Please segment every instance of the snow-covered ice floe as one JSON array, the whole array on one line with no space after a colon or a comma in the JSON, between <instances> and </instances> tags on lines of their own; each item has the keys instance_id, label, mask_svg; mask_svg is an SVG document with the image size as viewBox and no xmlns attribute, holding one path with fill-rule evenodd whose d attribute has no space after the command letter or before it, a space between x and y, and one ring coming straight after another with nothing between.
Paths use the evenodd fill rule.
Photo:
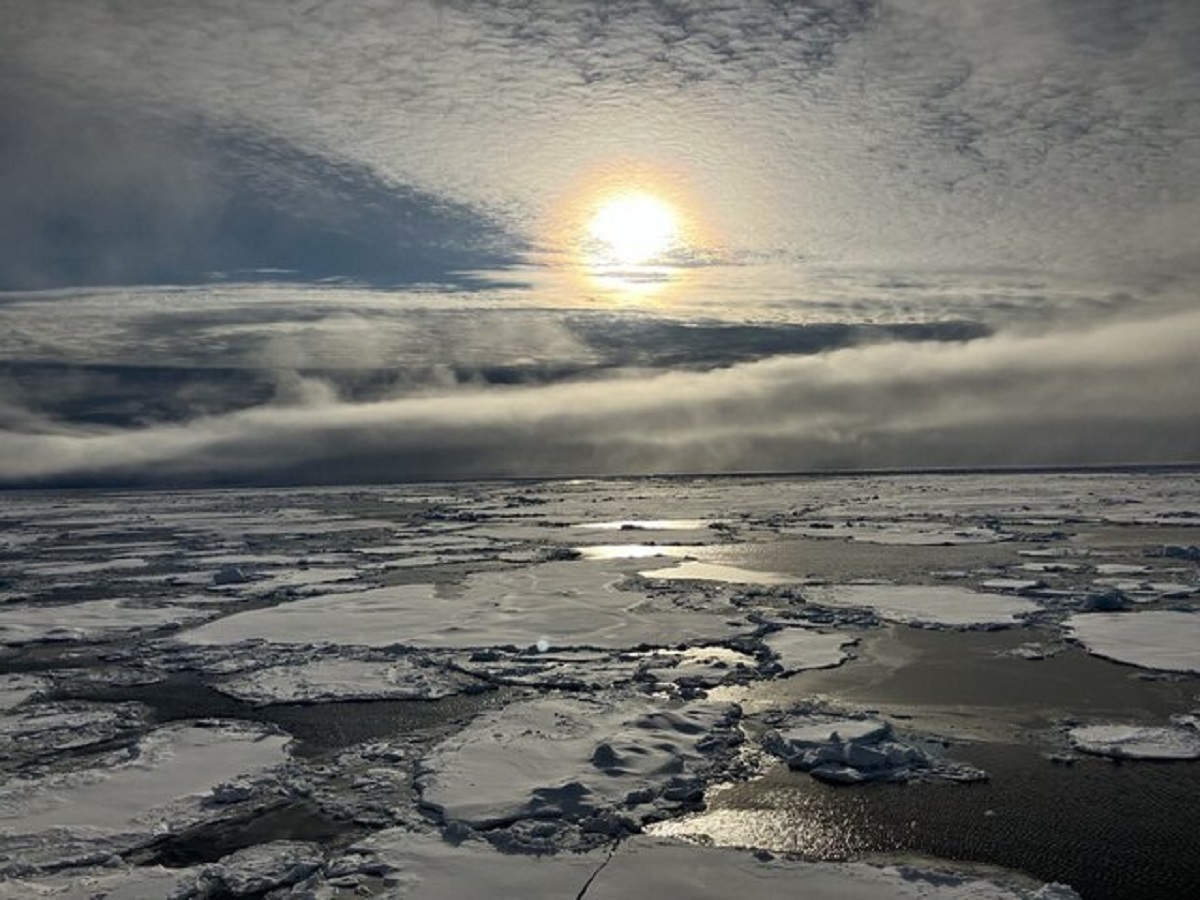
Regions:
<instances>
[{"instance_id":1,"label":"snow-covered ice floe","mask_svg":"<svg viewBox=\"0 0 1200 900\"><path fill-rule=\"evenodd\" d=\"M374 699L437 699L459 693L475 681L417 658L405 657L391 661L344 659L322 659L304 663L266 667L216 684L216 689L231 696L258 705L282 703L308 703Z\"/></svg>"},{"instance_id":2,"label":"snow-covered ice floe","mask_svg":"<svg viewBox=\"0 0 1200 900\"><path fill-rule=\"evenodd\" d=\"M22 857L31 862L39 848L47 853L79 843L121 836L135 841L166 832L195 817L202 799L225 781L285 762L288 737L260 726L233 721L167 725L150 732L129 750L115 752L87 768L38 776L14 777L0 787L0 856ZM52 832L44 839L34 837L44 832Z\"/></svg>"},{"instance_id":3,"label":"snow-covered ice floe","mask_svg":"<svg viewBox=\"0 0 1200 900\"><path fill-rule=\"evenodd\" d=\"M864 863L812 863L782 858L765 859L738 849L702 847L643 836L629 838L614 849L575 854L555 854L531 858L502 853L475 839L452 845L433 836L395 829L375 834L351 848L337 870L384 871L384 882L406 900L474 900L483 892L494 897L565 898L586 896L590 900L625 900L650 897L725 900L731 897L802 897L808 900L1078 900L1078 895L1063 885L1020 886L956 873L909 866L877 866Z\"/></svg>"},{"instance_id":4,"label":"snow-covered ice floe","mask_svg":"<svg viewBox=\"0 0 1200 900\"><path fill-rule=\"evenodd\" d=\"M1021 598L948 586L873 584L846 584L805 590L805 598L811 603L826 607L865 608L872 610L882 619L906 624L960 627L995 626L1009 626L1017 623L1020 616L1035 612L1040 608L1034 602Z\"/></svg>"},{"instance_id":5,"label":"snow-covered ice floe","mask_svg":"<svg viewBox=\"0 0 1200 900\"><path fill-rule=\"evenodd\" d=\"M367 646L405 646L427 648L588 646L614 648L718 640L754 630L733 607L714 601L703 608L682 605L671 597L653 598L619 587L632 571L615 563L580 560L542 564L470 576L458 592L448 592L429 584L402 584L351 593L336 593L232 615L179 635L182 641L199 644L230 644L252 639L284 644L324 643Z\"/></svg>"},{"instance_id":6,"label":"snow-covered ice floe","mask_svg":"<svg viewBox=\"0 0 1200 900\"><path fill-rule=\"evenodd\" d=\"M703 791L702 775L713 763L714 757L742 743L736 723L739 712L735 705L699 702L669 707L639 695L598 697L547 697L516 703L503 710L484 714L438 746L421 763L418 784L422 803L448 821L466 822L475 827L495 826L523 819L562 819L576 821L615 816L639 821L660 809L698 801Z\"/></svg>"},{"instance_id":7,"label":"snow-covered ice floe","mask_svg":"<svg viewBox=\"0 0 1200 900\"><path fill-rule=\"evenodd\" d=\"M1200 724L1195 716L1175 716L1170 726L1138 726L1114 724L1083 726L1070 729L1068 733L1071 744L1080 751L1116 759L1189 760L1200 759Z\"/></svg>"},{"instance_id":8,"label":"snow-covered ice floe","mask_svg":"<svg viewBox=\"0 0 1200 900\"><path fill-rule=\"evenodd\" d=\"M1200 613L1168 610L1112 613L1083 613L1072 616L1065 621L1068 636L1082 643L1087 650L1096 655L1141 667L1168 671L1200 673Z\"/></svg>"}]
</instances>

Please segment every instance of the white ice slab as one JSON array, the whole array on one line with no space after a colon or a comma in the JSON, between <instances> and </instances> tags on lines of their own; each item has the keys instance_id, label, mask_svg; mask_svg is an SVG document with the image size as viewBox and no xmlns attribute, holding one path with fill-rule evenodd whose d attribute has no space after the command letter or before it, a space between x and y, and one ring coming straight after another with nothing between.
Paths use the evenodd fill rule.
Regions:
<instances>
[{"instance_id":1,"label":"white ice slab","mask_svg":"<svg viewBox=\"0 0 1200 900\"><path fill-rule=\"evenodd\" d=\"M303 664L268 667L215 685L221 692L258 705L301 702L305 703L371 699L435 699L461 692L470 679L408 658L392 661L377 661L346 659L324 659Z\"/></svg>"},{"instance_id":2,"label":"white ice slab","mask_svg":"<svg viewBox=\"0 0 1200 900\"><path fill-rule=\"evenodd\" d=\"M1012 625L1018 621L1018 616L1036 611L1039 607L1031 601L1020 598L950 586L891 585L885 584L849 584L805 591L806 600L822 606L872 609L883 619L908 624L928 624L961 627L991 625Z\"/></svg>"},{"instance_id":3,"label":"white ice slab","mask_svg":"<svg viewBox=\"0 0 1200 900\"><path fill-rule=\"evenodd\" d=\"M1067 634L1082 643L1088 651L1096 655L1145 668L1184 672L1200 672L1200 613L1165 610L1152 610L1126 613L1085 613L1072 616L1065 621Z\"/></svg>"},{"instance_id":4,"label":"white ice slab","mask_svg":"<svg viewBox=\"0 0 1200 900\"><path fill-rule=\"evenodd\" d=\"M1175 725L1168 727L1155 727L1120 725L1094 725L1074 728L1069 731L1069 738L1075 748L1084 752L1119 759L1183 760L1200 759L1200 730L1186 725Z\"/></svg>"},{"instance_id":5,"label":"white ice slab","mask_svg":"<svg viewBox=\"0 0 1200 900\"><path fill-rule=\"evenodd\" d=\"M637 592L618 589L629 570L616 563L580 560L548 563L512 570L482 573L468 579L460 592L451 595L427 584L398 585L352 593L338 593L235 614L181 634L180 639L196 644L228 644L250 639L293 644L329 643L368 646L402 645L427 648L449 648L506 646L556 648L579 646L618 648L647 644L668 645L686 642L718 640L751 630L734 608L715 600L702 608L669 598L648 598Z\"/></svg>"},{"instance_id":6,"label":"white ice slab","mask_svg":"<svg viewBox=\"0 0 1200 900\"><path fill-rule=\"evenodd\" d=\"M728 725L734 710L729 704L695 703L670 709L638 695L629 698L547 697L519 703L481 716L433 750L421 763L423 773L418 780L423 803L439 811L446 819L484 825L537 816L568 814L580 817L594 811L626 808L628 795L635 790L660 791L675 777L704 764L698 745L716 728Z\"/></svg>"},{"instance_id":7,"label":"white ice slab","mask_svg":"<svg viewBox=\"0 0 1200 900\"><path fill-rule=\"evenodd\" d=\"M79 642L111 639L132 632L194 623L209 618L212 614L191 608L137 606L121 599L104 599L66 605L24 606L0 606L0 644L10 645L41 642Z\"/></svg>"},{"instance_id":8,"label":"white ice slab","mask_svg":"<svg viewBox=\"0 0 1200 900\"><path fill-rule=\"evenodd\" d=\"M790 627L766 636L763 641L776 656L785 673L790 673L812 669L827 668L839 665L850 656L844 648L857 642L857 637L843 633L825 633L806 628Z\"/></svg>"},{"instance_id":9,"label":"white ice slab","mask_svg":"<svg viewBox=\"0 0 1200 900\"><path fill-rule=\"evenodd\" d=\"M167 815L163 808L176 801L210 792L219 782L284 762L287 737L253 726L236 723L204 728L186 725L166 726L148 734L138 745L137 753L108 766L8 783L0 791L0 834L30 834L54 828L83 829L92 834L149 833L160 827Z\"/></svg>"}]
</instances>

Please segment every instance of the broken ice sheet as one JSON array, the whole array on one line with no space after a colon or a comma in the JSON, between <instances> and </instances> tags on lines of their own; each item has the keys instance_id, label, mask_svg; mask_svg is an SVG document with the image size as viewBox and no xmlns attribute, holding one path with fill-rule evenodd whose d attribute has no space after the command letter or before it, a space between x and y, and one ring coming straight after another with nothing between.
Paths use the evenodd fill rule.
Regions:
<instances>
[{"instance_id":1,"label":"broken ice sheet","mask_svg":"<svg viewBox=\"0 0 1200 900\"><path fill-rule=\"evenodd\" d=\"M171 808L179 801L207 794L223 781L284 762L289 738L260 726L247 723L224 722L201 726L180 724L164 726L146 734L130 752L117 752L89 768L26 779L12 779L0 788L0 852L11 836L34 834L52 829L64 829L85 835L149 835L169 826L174 816L182 811Z\"/></svg>"},{"instance_id":2,"label":"broken ice sheet","mask_svg":"<svg viewBox=\"0 0 1200 900\"><path fill-rule=\"evenodd\" d=\"M1179 672L1200 672L1200 613L1168 610L1113 613L1104 612L1075 614L1064 622L1067 636L1080 642L1090 653L1121 662L1145 668Z\"/></svg>"},{"instance_id":3,"label":"broken ice sheet","mask_svg":"<svg viewBox=\"0 0 1200 900\"><path fill-rule=\"evenodd\" d=\"M527 818L564 818L575 821L611 813L642 816L634 810L656 802L676 803L697 799L703 788L698 776L713 764L712 755L741 741L736 726L737 708L731 704L693 703L668 708L644 696L547 697L515 703L502 710L486 713L434 749L421 763L418 783L422 804L437 811L445 820L465 822L477 827L492 826Z\"/></svg>"},{"instance_id":4,"label":"broken ice sheet","mask_svg":"<svg viewBox=\"0 0 1200 900\"><path fill-rule=\"evenodd\" d=\"M828 607L871 609L885 620L914 625L936 625L953 627L1006 626L1017 624L1020 616L1037 611L1039 607L1031 601L1021 598L948 586L873 584L846 584L822 588L811 588L805 591L805 599L810 603Z\"/></svg>"},{"instance_id":5,"label":"broken ice sheet","mask_svg":"<svg viewBox=\"0 0 1200 900\"><path fill-rule=\"evenodd\" d=\"M432 700L458 693L477 682L473 679L453 673L420 659L405 657L392 661L345 659L325 659L291 665L274 666L257 670L213 685L221 692L253 704L308 703L373 699L409 699Z\"/></svg>"},{"instance_id":6,"label":"broken ice sheet","mask_svg":"<svg viewBox=\"0 0 1200 900\"><path fill-rule=\"evenodd\" d=\"M281 643L328 643L365 646L401 645L426 648L503 647L592 647L615 648L717 640L752 630L729 604L714 599L707 608L684 607L672 597L651 598L620 587L631 570L618 564L579 560L548 563L470 576L456 593L427 584L402 584L352 593L337 593L232 615L179 635L182 641L199 644L229 644L252 639Z\"/></svg>"}]
</instances>

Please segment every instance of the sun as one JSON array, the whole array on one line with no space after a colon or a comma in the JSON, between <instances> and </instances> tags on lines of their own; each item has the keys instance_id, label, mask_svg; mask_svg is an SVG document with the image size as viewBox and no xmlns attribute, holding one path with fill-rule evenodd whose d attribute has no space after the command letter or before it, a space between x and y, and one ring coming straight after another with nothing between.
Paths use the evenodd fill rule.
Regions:
<instances>
[{"instance_id":1,"label":"sun","mask_svg":"<svg viewBox=\"0 0 1200 900\"><path fill-rule=\"evenodd\" d=\"M593 244L594 256L603 263L622 266L639 266L659 259L676 247L680 239L678 216L669 204L647 193L627 193L608 199L601 204L587 223L587 233Z\"/></svg>"}]
</instances>

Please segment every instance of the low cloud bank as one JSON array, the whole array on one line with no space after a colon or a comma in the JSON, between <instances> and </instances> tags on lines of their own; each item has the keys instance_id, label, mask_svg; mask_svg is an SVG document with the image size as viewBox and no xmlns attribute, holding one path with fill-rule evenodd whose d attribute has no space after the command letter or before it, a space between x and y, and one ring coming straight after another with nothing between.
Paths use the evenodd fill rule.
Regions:
<instances>
[{"instance_id":1,"label":"low cloud bank","mask_svg":"<svg viewBox=\"0 0 1200 900\"><path fill-rule=\"evenodd\" d=\"M800 471L819 468L946 467L1178 462L1200 460L1200 414L1194 390L1200 379L1200 311L1148 321L1108 325L1080 333L1059 332L1036 337L1000 336L963 343L894 343L845 349L812 356L781 356L720 370L646 375L630 371L605 380L532 386L461 388L440 394L369 403L341 403L322 390L299 392L297 401L144 428L81 427L42 419L11 401L0 408L0 483L10 486L365 482L468 477L671 472Z\"/></svg>"}]
</instances>

